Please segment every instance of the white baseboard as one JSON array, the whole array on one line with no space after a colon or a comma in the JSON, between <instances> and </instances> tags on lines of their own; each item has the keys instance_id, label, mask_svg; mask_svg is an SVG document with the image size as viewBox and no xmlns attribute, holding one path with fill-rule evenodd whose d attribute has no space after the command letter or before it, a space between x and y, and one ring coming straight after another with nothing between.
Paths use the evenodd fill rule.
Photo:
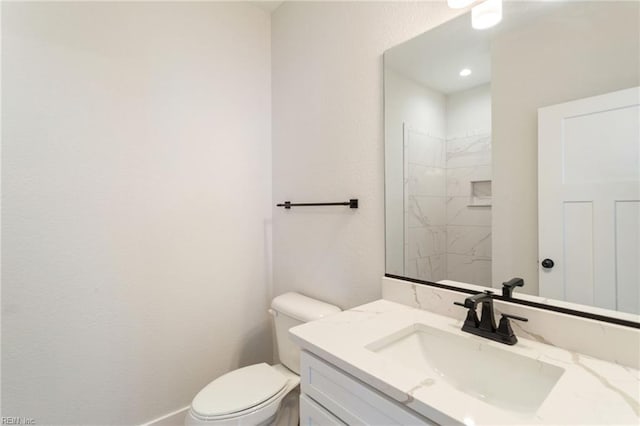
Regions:
<instances>
[{"instance_id":1,"label":"white baseboard","mask_svg":"<svg viewBox=\"0 0 640 426\"><path fill-rule=\"evenodd\" d=\"M190 407L187 406L157 418L151 421L145 423L139 426L184 426L184 422L186 414Z\"/></svg>"}]
</instances>

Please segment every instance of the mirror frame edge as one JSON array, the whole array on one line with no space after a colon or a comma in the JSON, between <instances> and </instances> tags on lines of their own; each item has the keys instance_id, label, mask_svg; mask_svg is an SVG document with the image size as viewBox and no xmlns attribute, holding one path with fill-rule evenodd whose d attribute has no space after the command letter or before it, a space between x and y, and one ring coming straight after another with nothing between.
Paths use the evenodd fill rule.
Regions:
<instances>
[{"instance_id":1,"label":"mirror frame edge","mask_svg":"<svg viewBox=\"0 0 640 426\"><path fill-rule=\"evenodd\" d=\"M640 329L640 322L583 311L532 301L514 298L507 298L499 294L492 294L493 299L505 302L512 303L541 309L579 317L618 325L631 328ZM475 290L439 283L385 273L385 277L422 285L423 285L474 295L481 293Z\"/></svg>"}]
</instances>

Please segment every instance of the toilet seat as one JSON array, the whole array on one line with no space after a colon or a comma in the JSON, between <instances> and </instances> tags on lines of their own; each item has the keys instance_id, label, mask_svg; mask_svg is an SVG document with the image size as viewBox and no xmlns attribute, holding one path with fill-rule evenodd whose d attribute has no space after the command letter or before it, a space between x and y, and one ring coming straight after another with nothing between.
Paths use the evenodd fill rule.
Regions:
<instances>
[{"instance_id":1,"label":"toilet seat","mask_svg":"<svg viewBox=\"0 0 640 426\"><path fill-rule=\"evenodd\" d=\"M225 416L245 411L266 401L281 391L287 383L287 378L266 363L260 363L241 368L230 372L214 380L197 394L192 403L192 410L199 416L208 418Z\"/></svg>"},{"instance_id":2,"label":"toilet seat","mask_svg":"<svg viewBox=\"0 0 640 426\"><path fill-rule=\"evenodd\" d=\"M193 400L189 415L199 423L214 423L225 424L231 420L234 424L259 424L275 415L281 401L299 382L299 377L280 365L272 366L262 363L235 370L224 375L215 380L205 387Z\"/></svg>"}]
</instances>

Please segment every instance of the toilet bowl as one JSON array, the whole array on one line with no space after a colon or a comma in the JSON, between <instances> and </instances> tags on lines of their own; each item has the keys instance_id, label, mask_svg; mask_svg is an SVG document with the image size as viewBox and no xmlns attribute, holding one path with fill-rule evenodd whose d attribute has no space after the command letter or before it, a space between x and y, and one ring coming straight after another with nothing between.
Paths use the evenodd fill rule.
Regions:
<instances>
[{"instance_id":1,"label":"toilet bowl","mask_svg":"<svg viewBox=\"0 0 640 426\"><path fill-rule=\"evenodd\" d=\"M295 293L286 293L273 299L269 313L273 316L278 352L281 363L273 366L263 363L250 365L227 373L214 380L199 392L193 400L185 421L185 426L208 425L224 426L231 425L261 425L294 426L298 424L298 408L299 360L300 352L298 347L289 339L288 330L294 326L340 312L338 307Z\"/></svg>"},{"instance_id":2,"label":"toilet bowl","mask_svg":"<svg viewBox=\"0 0 640 426\"><path fill-rule=\"evenodd\" d=\"M235 370L220 377L212 382L199 392L192 402L185 425L267 425L274 424L282 401L299 384L299 376L280 365L270 366L262 362ZM296 424L298 418L292 423L285 416L281 416L282 424Z\"/></svg>"}]
</instances>

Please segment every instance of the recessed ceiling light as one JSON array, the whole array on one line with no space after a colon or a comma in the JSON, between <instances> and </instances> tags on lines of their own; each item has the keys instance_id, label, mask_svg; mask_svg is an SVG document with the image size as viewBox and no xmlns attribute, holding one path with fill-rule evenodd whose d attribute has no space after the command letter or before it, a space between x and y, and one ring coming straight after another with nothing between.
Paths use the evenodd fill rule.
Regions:
<instances>
[{"instance_id":1,"label":"recessed ceiling light","mask_svg":"<svg viewBox=\"0 0 640 426\"><path fill-rule=\"evenodd\" d=\"M472 8L472 28L480 30L489 28L499 23L502 19L502 0L486 0Z\"/></svg>"},{"instance_id":2,"label":"recessed ceiling light","mask_svg":"<svg viewBox=\"0 0 640 426\"><path fill-rule=\"evenodd\" d=\"M466 77L470 75L472 73L470 69L467 68L460 70L459 75L462 77Z\"/></svg>"}]
</instances>

